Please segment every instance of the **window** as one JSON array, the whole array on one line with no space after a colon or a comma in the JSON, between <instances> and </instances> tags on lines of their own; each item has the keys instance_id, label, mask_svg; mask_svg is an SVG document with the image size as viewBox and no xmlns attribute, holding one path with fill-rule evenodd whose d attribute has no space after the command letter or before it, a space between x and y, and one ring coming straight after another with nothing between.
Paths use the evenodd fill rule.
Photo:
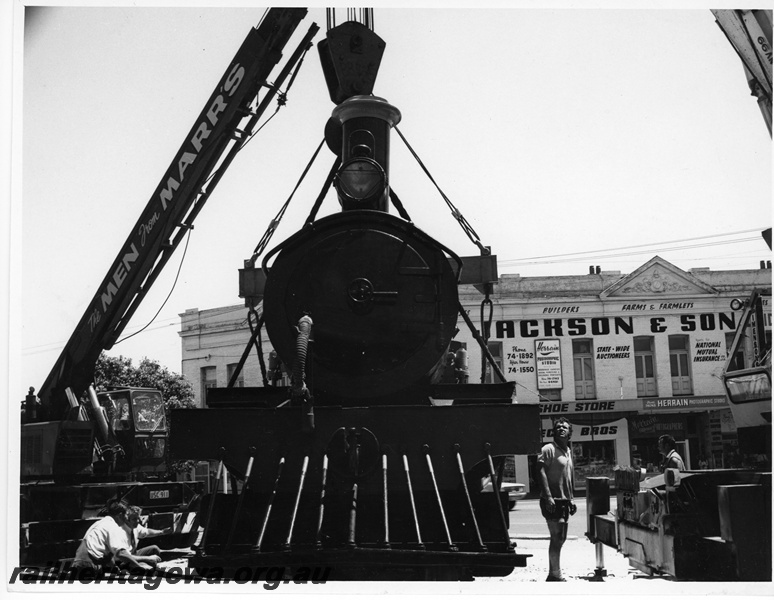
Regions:
<instances>
[{"instance_id":1,"label":"window","mask_svg":"<svg viewBox=\"0 0 774 600\"><path fill-rule=\"evenodd\" d=\"M592 340L572 340L575 387L575 393L576 399L591 399L596 398L595 386L593 368L593 359Z\"/></svg>"},{"instance_id":2,"label":"window","mask_svg":"<svg viewBox=\"0 0 774 600\"><path fill-rule=\"evenodd\" d=\"M164 431L166 428L164 404L160 392L135 392L132 396L132 404L137 431L149 432L160 431Z\"/></svg>"},{"instance_id":3,"label":"window","mask_svg":"<svg viewBox=\"0 0 774 600\"><path fill-rule=\"evenodd\" d=\"M207 389L217 387L216 370L216 366L201 367L201 403L202 407L206 405L207 393Z\"/></svg>"},{"instance_id":4,"label":"window","mask_svg":"<svg viewBox=\"0 0 774 600\"><path fill-rule=\"evenodd\" d=\"M670 355L670 365L672 384L672 391L673 395L689 395L693 394L691 376L689 367L690 365L688 344L689 336L679 335L671 335L668 339Z\"/></svg>"},{"instance_id":5,"label":"window","mask_svg":"<svg viewBox=\"0 0 774 600\"><path fill-rule=\"evenodd\" d=\"M238 363L227 364L227 382L230 382L239 365ZM234 382L234 387L244 387L244 370L240 370L238 377L235 383Z\"/></svg>"},{"instance_id":6,"label":"window","mask_svg":"<svg viewBox=\"0 0 774 600\"><path fill-rule=\"evenodd\" d=\"M541 400L545 399L551 401L561 401L561 389L539 389L538 391L541 397Z\"/></svg>"},{"instance_id":7,"label":"window","mask_svg":"<svg viewBox=\"0 0 774 600\"><path fill-rule=\"evenodd\" d=\"M649 336L634 337L633 343L634 345L634 354L636 375L637 397L644 397L657 396L657 387L655 374L654 341L653 337Z\"/></svg>"},{"instance_id":8,"label":"window","mask_svg":"<svg viewBox=\"0 0 774 600\"><path fill-rule=\"evenodd\" d=\"M503 370L502 342L488 342L487 347L494 360L495 363L501 371ZM500 383L500 379L497 375L487 358L485 368L485 374L484 383Z\"/></svg>"},{"instance_id":9,"label":"window","mask_svg":"<svg viewBox=\"0 0 774 600\"><path fill-rule=\"evenodd\" d=\"M744 343L742 343L738 349L729 365L729 371L732 371L744 369L746 364L744 349ZM727 357L729 355L735 337L735 333L730 332L725 335Z\"/></svg>"}]
</instances>

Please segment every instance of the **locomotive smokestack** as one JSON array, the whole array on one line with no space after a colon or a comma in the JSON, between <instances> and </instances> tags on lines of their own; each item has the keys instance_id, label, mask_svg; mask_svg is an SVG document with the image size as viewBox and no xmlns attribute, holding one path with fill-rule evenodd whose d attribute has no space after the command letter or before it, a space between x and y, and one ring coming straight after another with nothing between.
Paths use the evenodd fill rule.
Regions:
<instances>
[{"instance_id":1,"label":"locomotive smokestack","mask_svg":"<svg viewBox=\"0 0 774 600\"><path fill-rule=\"evenodd\" d=\"M401 116L399 110L382 98L374 96L355 96L344 101L334 109L326 131L326 136L329 146L335 147L336 141L340 143L341 166L336 176L335 185L343 210L370 209L388 212L389 202L389 130L400 122Z\"/></svg>"},{"instance_id":2,"label":"locomotive smokestack","mask_svg":"<svg viewBox=\"0 0 774 600\"><path fill-rule=\"evenodd\" d=\"M341 166L336 175L335 184L343 210L370 209L387 212L389 204L389 130L400 122L401 115L397 108L372 93L386 44L373 32L371 19L365 24L354 21L348 21L331 29L333 18L325 39L318 44L321 63L331 99L337 105L325 128L326 142L330 149L341 158Z\"/></svg>"}]
</instances>

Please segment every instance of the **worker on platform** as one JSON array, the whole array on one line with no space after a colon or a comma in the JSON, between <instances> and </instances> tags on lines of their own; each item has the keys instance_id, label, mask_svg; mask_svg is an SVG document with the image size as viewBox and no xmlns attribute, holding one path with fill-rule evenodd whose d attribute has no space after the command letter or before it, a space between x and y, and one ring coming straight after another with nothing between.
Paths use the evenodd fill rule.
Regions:
<instances>
[{"instance_id":1,"label":"worker on platform","mask_svg":"<svg viewBox=\"0 0 774 600\"><path fill-rule=\"evenodd\" d=\"M123 527L130 545L130 551L137 561L154 566L161 561L160 555L161 551L157 545L151 545L138 549L138 544L140 539L174 533L172 526L160 530L147 527L141 524L141 519L142 509L137 506L129 506L126 512L126 522Z\"/></svg>"},{"instance_id":2,"label":"worker on platform","mask_svg":"<svg viewBox=\"0 0 774 600\"><path fill-rule=\"evenodd\" d=\"M681 471L685 471L685 465L683 460L676 449L676 440L670 435L666 434L659 437L658 444L658 450L664 457L661 464L661 469L664 474L668 468L673 468Z\"/></svg>"},{"instance_id":3,"label":"worker on platform","mask_svg":"<svg viewBox=\"0 0 774 600\"><path fill-rule=\"evenodd\" d=\"M562 576L560 561L561 550L567 538L569 516L575 514L577 508L573 501L574 473L570 441L572 434L572 426L566 418L560 417L553 423L553 441L543 446L541 453L538 458L539 480L541 491L540 503L541 511L547 523L550 535L549 552L549 573L546 581L566 581Z\"/></svg>"},{"instance_id":4,"label":"worker on platform","mask_svg":"<svg viewBox=\"0 0 774 600\"><path fill-rule=\"evenodd\" d=\"M127 565L132 568L139 568L143 570L150 570L152 566L140 561L131 554L129 541L125 531L122 527L126 522L126 515L127 505L117 500L110 500L107 505L107 516L94 523L87 531L78 548L71 568L80 572L89 569L94 576L110 570L120 564Z\"/></svg>"}]
</instances>

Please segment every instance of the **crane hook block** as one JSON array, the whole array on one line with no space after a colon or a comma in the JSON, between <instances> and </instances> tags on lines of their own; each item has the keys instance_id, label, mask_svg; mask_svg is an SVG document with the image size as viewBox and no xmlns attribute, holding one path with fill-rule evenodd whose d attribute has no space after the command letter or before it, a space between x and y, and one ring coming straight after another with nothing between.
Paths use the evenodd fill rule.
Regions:
<instances>
[{"instance_id":1,"label":"crane hook block","mask_svg":"<svg viewBox=\"0 0 774 600\"><path fill-rule=\"evenodd\" d=\"M328 31L326 38L317 44L323 71L331 100L337 105L350 97L358 95L368 95L372 93L382 57L386 44L382 39L367 27L355 21L348 21Z\"/></svg>"}]
</instances>

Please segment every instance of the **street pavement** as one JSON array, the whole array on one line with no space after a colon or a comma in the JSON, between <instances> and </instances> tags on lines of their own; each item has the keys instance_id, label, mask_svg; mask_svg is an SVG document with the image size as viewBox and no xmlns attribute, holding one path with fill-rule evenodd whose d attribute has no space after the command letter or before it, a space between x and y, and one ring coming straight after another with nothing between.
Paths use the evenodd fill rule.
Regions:
<instances>
[{"instance_id":1,"label":"street pavement","mask_svg":"<svg viewBox=\"0 0 774 600\"><path fill-rule=\"evenodd\" d=\"M527 561L527 567L517 568L507 577L476 578L477 583L486 585L487 594L509 593L563 594L637 595L650 596L656 594L671 596L717 595L740 596L765 594L771 596L774 589L769 583L749 584L734 582L720 582L706 583L678 581L669 576L650 576L629 566L628 559L613 548L601 545L601 560L598 571L596 547L585 535L587 529L586 498L577 498L578 511L569 521L568 538L561 552L562 575L568 581L561 586L550 585L545 581L548 574L548 555L549 537L546 523L541 514L538 500L521 500L509 514L510 525L509 532L518 552L532 555ZM613 495L610 499L610 511L614 513L617 499Z\"/></svg>"},{"instance_id":2,"label":"street pavement","mask_svg":"<svg viewBox=\"0 0 774 600\"><path fill-rule=\"evenodd\" d=\"M568 538L562 550L561 561L563 576L569 581L594 582L633 580L645 575L630 567L627 559L613 548L602 547L601 564L597 566L597 551L595 545L589 541L585 534L587 529L586 512L586 498L577 498L578 512L570 518L568 529ZM517 547L517 552L533 555L527 561L527 567L515 569L511 575L502 579L507 581L544 582L548 573L548 555L549 537L546 523L540 511L539 502L535 500L521 500L509 514L510 525L509 529L510 537ZM611 511L615 510L616 497L611 497Z\"/></svg>"}]
</instances>

